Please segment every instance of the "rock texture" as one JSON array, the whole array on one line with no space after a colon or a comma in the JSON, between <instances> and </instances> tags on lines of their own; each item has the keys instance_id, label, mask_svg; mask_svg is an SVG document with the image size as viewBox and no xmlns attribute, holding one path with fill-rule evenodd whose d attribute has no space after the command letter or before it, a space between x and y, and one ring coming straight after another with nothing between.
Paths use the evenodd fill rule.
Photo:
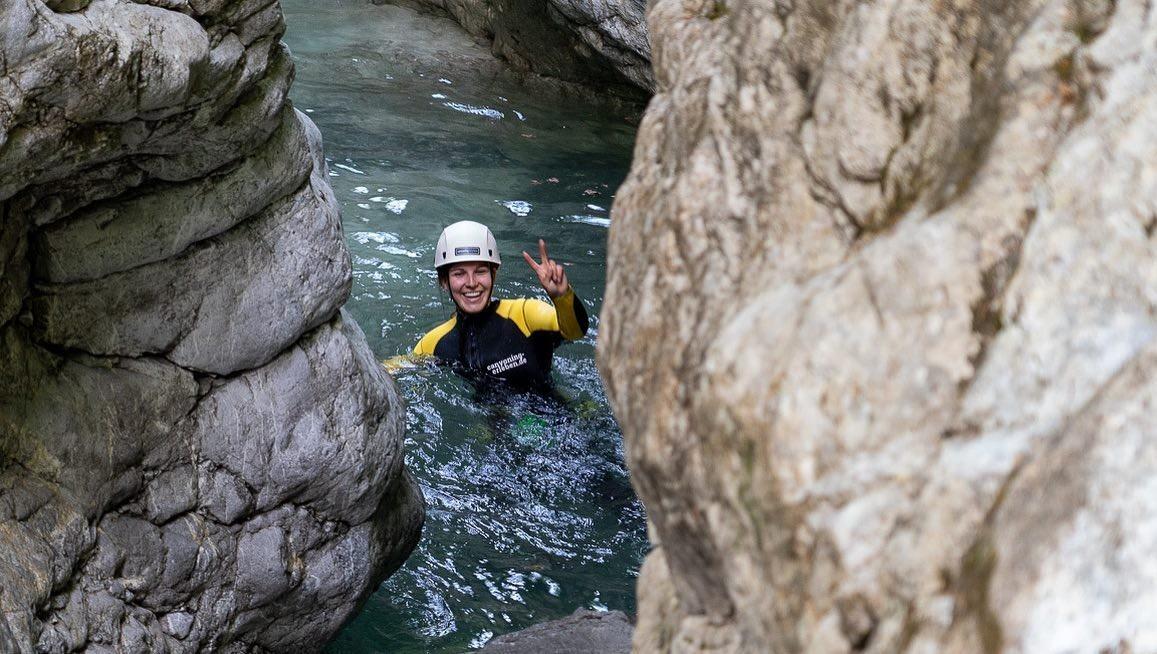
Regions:
<instances>
[{"instance_id":1,"label":"rock texture","mask_svg":"<svg viewBox=\"0 0 1157 654\"><path fill-rule=\"evenodd\" d=\"M317 651L415 545L423 519L421 494L402 466L403 407L393 383L376 362L356 324L338 311L349 290L351 272L316 128L285 100L292 76L278 4L259 1L0 0L0 367L0 652L85 652Z\"/></svg>"},{"instance_id":2,"label":"rock texture","mask_svg":"<svg viewBox=\"0 0 1157 654\"><path fill-rule=\"evenodd\" d=\"M639 652L1136 652L1157 650L1157 624L1145 614L1155 605L1157 536L1155 406L1157 399L1157 193L1157 10L1142 0L1020 0L1009 2L815 2L658 0L649 15L658 90L641 125L631 175L617 196L610 236L609 281L599 346L601 367L626 438L635 483L648 509L656 545L641 574L635 648Z\"/></svg>"},{"instance_id":3,"label":"rock texture","mask_svg":"<svg viewBox=\"0 0 1157 654\"><path fill-rule=\"evenodd\" d=\"M479 654L539 654L545 652L556 654L625 654L630 651L633 627L625 614L618 611L601 612L580 609L568 617L535 625L517 632L496 637L479 650Z\"/></svg>"},{"instance_id":4,"label":"rock texture","mask_svg":"<svg viewBox=\"0 0 1157 654\"><path fill-rule=\"evenodd\" d=\"M646 0L547 0L541 3L530 0L410 0L417 4L435 7L448 13L471 34L490 40L493 53L522 71L531 71L570 82L598 86L602 92L634 96L641 90L649 94L655 90L646 25ZM373 0L381 4L388 0Z\"/></svg>"}]
</instances>

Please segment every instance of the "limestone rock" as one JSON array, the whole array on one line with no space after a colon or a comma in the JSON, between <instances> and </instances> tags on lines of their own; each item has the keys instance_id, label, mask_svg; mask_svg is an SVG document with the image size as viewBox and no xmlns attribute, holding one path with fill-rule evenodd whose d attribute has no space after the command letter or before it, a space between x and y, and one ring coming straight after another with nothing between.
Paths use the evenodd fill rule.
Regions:
<instances>
[{"instance_id":1,"label":"limestone rock","mask_svg":"<svg viewBox=\"0 0 1157 654\"><path fill-rule=\"evenodd\" d=\"M646 22L646 3L642 0L626 0L619 2L604 0L549 0L545 2L532 2L525 0L413 0L418 3L439 8L449 14L471 34L491 40L493 52L520 70L531 71L570 82L599 86L603 93L618 93L628 97L638 95L636 88L650 94L655 87Z\"/></svg>"},{"instance_id":2,"label":"limestone rock","mask_svg":"<svg viewBox=\"0 0 1157 654\"><path fill-rule=\"evenodd\" d=\"M28 303L39 334L46 342L103 355L136 356L159 353L190 369L223 374L259 365L334 313L347 296L352 268L341 238L337 204L321 172L317 174L286 197L277 197L257 216L213 238L201 240L178 255L84 282L37 285ZM325 171L319 141L314 141L314 171ZM229 190L212 202L220 207L236 195ZM192 226L199 216L197 204L188 204ZM194 228L184 222L176 229L164 233L171 244L172 232ZM163 256L163 251L149 250L142 260ZM224 213L220 208L206 214L215 219ZM67 245L56 258L69 259ZM133 250L119 241L110 248ZM179 199L186 190L175 189Z\"/></svg>"},{"instance_id":3,"label":"limestone rock","mask_svg":"<svg viewBox=\"0 0 1157 654\"><path fill-rule=\"evenodd\" d=\"M423 516L421 492L402 466L403 409L396 388L372 355L359 328L339 312L352 277L317 129L286 102L293 66L280 42L280 7L262 0L169 2L0 0L0 296L0 650L5 652L318 651L384 577L401 564L418 539Z\"/></svg>"},{"instance_id":4,"label":"limestone rock","mask_svg":"<svg viewBox=\"0 0 1157 654\"><path fill-rule=\"evenodd\" d=\"M975 652L1143 651L1157 646L1157 631L1139 607L1152 604L1157 571L1145 560L1157 509L1140 495L1157 464L1142 435L1150 432L1157 308L1154 224L1157 147L1157 16L1145 2L1035 0L988 5L887 0L867 3L690 3L661 0L651 8L651 35L659 87L639 132L635 162L613 210L608 288L599 345L601 369L626 438L634 481L648 509L656 544L641 577L637 651Z\"/></svg>"},{"instance_id":5,"label":"limestone rock","mask_svg":"<svg viewBox=\"0 0 1157 654\"><path fill-rule=\"evenodd\" d=\"M222 233L300 188L322 159L320 135L308 120L300 119L297 112L284 112L279 128L259 150L238 163L211 176L172 186L163 193L155 193L102 202L75 213L67 220L57 222L38 232L34 256L38 278L55 284L95 279L173 257L196 242Z\"/></svg>"},{"instance_id":6,"label":"limestone rock","mask_svg":"<svg viewBox=\"0 0 1157 654\"><path fill-rule=\"evenodd\" d=\"M646 12L647 3L643 0L626 0L615 2L604 0L551 0L548 4L550 16L577 34L590 49L606 58L623 77L639 88L653 93L655 87L655 80L651 69L650 48L647 37Z\"/></svg>"}]
</instances>

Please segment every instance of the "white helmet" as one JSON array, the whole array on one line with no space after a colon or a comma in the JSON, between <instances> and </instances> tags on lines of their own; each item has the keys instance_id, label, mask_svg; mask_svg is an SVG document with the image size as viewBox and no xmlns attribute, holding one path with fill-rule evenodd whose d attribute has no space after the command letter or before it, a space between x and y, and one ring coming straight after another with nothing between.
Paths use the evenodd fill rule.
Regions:
<instances>
[{"instance_id":1,"label":"white helmet","mask_svg":"<svg viewBox=\"0 0 1157 654\"><path fill-rule=\"evenodd\" d=\"M500 266L501 262L496 241L488 227L477 222L466 220L451 224L444 229L439 237L435 257L435 268L440 269L444 266L460 262L488 262Z\"/></svg>"}]
</instances>

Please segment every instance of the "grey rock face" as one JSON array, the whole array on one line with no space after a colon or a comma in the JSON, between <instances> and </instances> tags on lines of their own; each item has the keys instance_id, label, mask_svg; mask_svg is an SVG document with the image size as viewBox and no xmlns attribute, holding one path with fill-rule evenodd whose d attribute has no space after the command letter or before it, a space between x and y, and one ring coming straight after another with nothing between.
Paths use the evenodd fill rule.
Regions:
<instances>
[{"instance_id":1,"label":"grey rock face","mask_svg":"<svg viewBox=\"0 0 1157 654\"><path fill-rule=\"evenodd\" d=\"M139 266L89 281L63 284L37 283L28 302L38 336L48 343L103 355L135 356L158 353L187 368L221 374L259 365L334 313L346 297L352 269L341 239L337 207L321 172L284 197L276 199L258 215L216 237L199 242L171 258ZM319 142L314 143L315 170L325 171ZM221 214L205 213L211 221ZM185 218L195 220L199 214L195 212ZM214 202L228 202L228 195ZM99 216L81 220L99 221Z\"/></svg>"},{"instance_id":2,"label":"grey rock face","mask_svg":"<svg viewBox=\"0 0 1157 654\"><path fill-rule=\"evenodd\" d=\"M280 43L280 8L260 1L167 3L0 0L0 297L0 652L318 651L415 544L424 518L420 492L402 465L403 410L396 389L368 349L362 332L338 310L349 290L350 266L316 128L285 102L293 67Z\"/></svg>"},{"instance_id":3,"label":"grey rock face","mask_svg":"<svg viewBox=\"0 0 1157 654\"><path fill-rule=\"evenodd\" d=\"M621 75L636 86L650 92L655 91L655 80L652 72L650 47L647 37L646 12L647 3L643 0L625 0L613 2L606 0L551 0L548 4L550 16L578 35L589 49L606 58ZM578 48L580 55L584 54L583 49Z\"/></svg>"},{"instance_id":4,"label":"grey rock face","mask_svg":"<svg viewBox=\"0 0 1157 654\"><path fill-rule=\"evenodd\" d=\"M631 175L617 196L610 236L609 282L600 338L600 364L627 441L634 481L647 506L656 545L640 576L636 651L791 652L988 652L1143 651L1157 646L1157 629L1141 607L1154 605L1157 571L1142 554L1156 546L1157 506L1141 497L1157 470L1151 439L1157 336L1157 271L1153 205L1157 151L1157 15L1147 3L1044 0L1002 3L688 3L659 1L649 15L659 89L642 124Z\"/></svg>"},{"instance_id":5,"label":"grey rock face","mask_svg":"<svg viewBox=\"0 0 1157 654\"><path fill-rule=\"evenodd\" d=\"M625 0L618 2L603 0L549 0L543 3L524 0L413 0L418 3L436 7L447 12L471 34L491 40L493 53L518 68L577 83L600 85L604 92L613 92L617 86L629 86L649 93L655 90L646 22L646 3L642 0Z\"/></svg>"}]
</instances>

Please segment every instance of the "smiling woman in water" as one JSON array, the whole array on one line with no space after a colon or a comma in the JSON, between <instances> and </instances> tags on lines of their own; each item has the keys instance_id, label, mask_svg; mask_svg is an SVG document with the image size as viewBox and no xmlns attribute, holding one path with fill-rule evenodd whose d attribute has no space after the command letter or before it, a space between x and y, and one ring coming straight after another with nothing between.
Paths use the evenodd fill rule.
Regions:
<instances>
[{"instance_id":1,"label":"smiling woman in water","mask_svg":"<svg viewBox=\"0 0 1157 654\"><path fill-rule=\"evenodd\" d=\"M545 241L539 239L539 262L524 251L524 258L551 299L551 303L535 299L496 300L491 296L501 261L496 241L487 226L471 221L460 221L445 228L440 236L435 254L435 265L440 286L449 293L457 309L452 317L426 334L413 349L414 355L432 355L440 359L460 364L468 369L524 386L549 386L553 351L564 341L581 338L587 332L588 318L584 305L572 289L562 266L549 258Z\"/></svg>"}]
</instances>

